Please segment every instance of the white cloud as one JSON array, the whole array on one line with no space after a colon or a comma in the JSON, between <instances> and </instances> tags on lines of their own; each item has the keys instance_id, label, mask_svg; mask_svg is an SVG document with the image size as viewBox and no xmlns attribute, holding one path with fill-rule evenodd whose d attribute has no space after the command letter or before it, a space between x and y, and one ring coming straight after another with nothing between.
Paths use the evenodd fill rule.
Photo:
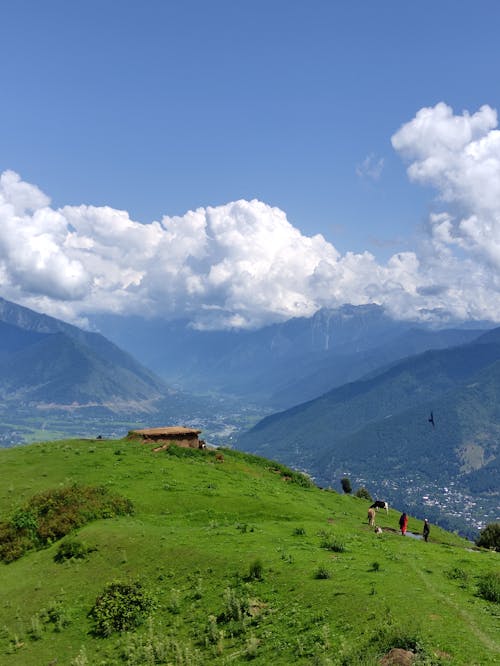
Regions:
<instances>
[{"instance_id":1,"label":"white cloud","mask_svg":"<svg viewBox=\"0 0 500 666\"><path fill-rule=\"evenodd\" d=\"M341 254L319 234L308 238L288 221L285 213L260 201L237 201L220 206L204 208L145 224L132 220L127 212L106 207L67 206L54 210L47 195L9 170L0 177L0 294L4 297L79 324L94 313L105 312L188 317L198 327L258 326L296 316L310 315L320 307L334 307L343 303L380 303L397 317L468 319L500 320L500 139L495 111L485 105L475 114L455 115L445 103L421 110L392 137L393 147L409 161L408 172L411 181L436 188L440 203L428 220L428 234L413 252L398 253L381 265L370 252Z\"/></svg>"},{"instance_id":2,"label":"white cloud","mask_svg":"<svg viewBox=\"0 0 500 666\"><path fill-rule=\"evenodd\" d=\"M443 102L434 107L421 109L412 121L404 125L392 138L393 147L409 160L408 174L411 181L435 187L443 204L448 210L431 216L429 221L431 232L436 248L456 246L475 256L477 260L491 263L495 269L500 268L500 132L497 128L497 112L488 106L481 107L473 116L466 112L458 116Z\"/></svg>"},{"instance_id":3,"label":"white cloud","mask_svg":"<svg viewBox=\"0 0 500 666\"><path fill-rule=\"evenodd\" d=\"M361 163L356 166L356 173L359 178L367 178L371 180L376 181L380 179L384 166L384 157L378 158L373 153L369 153Z\"/></svg>"}]
</instances>

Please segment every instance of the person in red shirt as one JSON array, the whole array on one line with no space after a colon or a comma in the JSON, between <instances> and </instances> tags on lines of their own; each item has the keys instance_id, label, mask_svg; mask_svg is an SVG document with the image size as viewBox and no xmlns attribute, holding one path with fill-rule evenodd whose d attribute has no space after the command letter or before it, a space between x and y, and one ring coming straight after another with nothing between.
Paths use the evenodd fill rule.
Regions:
<instances>
[{"instance_id":1,"label":"person in red shirt","mask_svg":"<svg viewBox=\"0 0 500 666\"><path fill-rule=\"evenodd\" d=\"M405 536L407 530L408 518L407 514L404 511L400 517L399 521L399 525L401 530L402 535Z\"/></svg>"}]
</instances>

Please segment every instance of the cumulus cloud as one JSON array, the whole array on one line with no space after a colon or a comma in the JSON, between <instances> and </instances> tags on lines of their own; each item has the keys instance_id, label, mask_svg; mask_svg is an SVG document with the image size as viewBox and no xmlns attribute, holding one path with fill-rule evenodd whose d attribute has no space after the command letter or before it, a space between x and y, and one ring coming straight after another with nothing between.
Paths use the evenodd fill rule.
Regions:
<instances>
[{"instance_id":1,"label":"cumulus cloud","mask_svg":"<svg viewBox=\"0 0 500 666\"><path fill-rule=\"evenodd\" d=\"M431 186L436 189L442 204L447 210L432 214L429 219L432 238L437 250L454 246L476 256L479 261L489 262L497 270L500 266L500 132L497 128L497 112L488 106L483 106L475 113L471 115L467 112L457 116L450 107L442 102L433 107L420 109L413 120L404 125L392 138L393 147L410 161L407 174L413 182Z\"/></svg>"},{"instance_id":2,"label":"cumulus cloud","mask_svg":"<svg viewBox=\"0 0 500 666\"><path fill-rule=\"evenodd\" d=\"M306 236L289 222L284 211L257 200L232 202L222 206L202 208L148 223L132 220L126 211L85 205L53 208L47 195L12 171L0 176L0 293L3 297L78 324L93 314L104 312L189 318L198 328L255 327L293 317L312 315L319 307L334 307L344 303L360 304L372 302L384 305L396 318L453 320L480 319L500 320L500 140L495 111L486 105L476 113L456 115L445 103L421 110L392 136L393 147L408 161L408 176L413 182L433 187L439 196L428 222L428 232L414 252L399 252L381 265L370 252L341 254L322 235Z\"/></svg>"}]
</instances>

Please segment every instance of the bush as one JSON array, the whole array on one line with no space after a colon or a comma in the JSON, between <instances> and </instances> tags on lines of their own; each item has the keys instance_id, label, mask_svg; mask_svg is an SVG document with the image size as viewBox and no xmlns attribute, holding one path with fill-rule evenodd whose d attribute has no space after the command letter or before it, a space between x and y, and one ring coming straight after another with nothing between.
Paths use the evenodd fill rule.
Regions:
<instances>
[{"instance_id":1,"label":"bush","mask_svg":"<svg viewBox=\"0 0 500 666\"><path fill-rule=\"evenodd\" d=\"M481 531L480 535L476 541L476 545L487 548L491 548L499 552L500 552L500 523L496 522L497 523L490 523Z\"/></svg>"},{"instance_id":2,"label":"bush","mask_svg":"<svg viewBox=\"0 0 500 666\"><path fill-rule=\"evenodd\" d=\"M45 625L51 625L56 632L61 632L63 629L71 624L71 618L67 609L58 601L53 601L45 608L40 612L40 616Z\"/></svg>"},{"instance_id":3,"label":"bush","mask_svg":"<svg viewBox=\"0 0 500 666\"><path fill-rule=\"evenodd\" d=\"M217 622L241 621L244 617L249 615L250 603L248 597L243 595L233 588L227 588L224 593L224 603L225 607L222 613L217 618Z\"/></svg>"},{"instance_id":4,"label":"bush","mask_svg":"<svg viewBox=\"0 0 500 666\"><path fill-rule=\"evenodd\" d=\"M93 520L129 514L133 513L133 506L129 499L110 493L106 487L95 487L74 485L66 488L46 491L32 497L26 505L17 510L9 521L0 524L0 560L10 562L20 557L28 550L43 547L65 536L75 529L80 527Z\"/></svg>"},{"instance_id":5,"label":"bush","mask_svg":"<svg viewBox=\"0 0 500 666\"><path fill-rule=\"evenodd\" d=\"M61 542L54 557L54 561L58 563L72 559L84 559L92 549L88 547L82 542L76 539L69 539Z\"/></svg>"},{"instance_id":6,"label":"bush","mask_svg":"<svg viewBox=\"0 0 500 666\"><path fill-rule=\"evenodd\" d=\"M18 509L15 513L11 519L10 523L12 527L19 531L26 530L24 531L33 533L37 531L38 527L38 521L36 516L31 510L27 509Z\"/></svg>"},{"instance_id":7,"label":"bush","mask_svg":"<svg viewBox=\"0 0 500 666\"><path fill-rule=\"evenodd\" d=\"M494 572L489 572L481 576L478 583L478 594L484 599L496 603L500 603L500 571L492 571Z\"/></svg>"},{"instance_id":8,"label":"bush","mask_svg":"<svg viewBox=\"0 0 500 666\"><path fill-rule=\"evenodd\" d=\"M98 636L108 637L115 632L129 631L139 626L154 609L155 603L152 596L145 590L140 582L125 583L113 582L106 586L101 595L97 597L95 604L89 614L95 623L94 633Z\"/></svg>"},{"instance_id":9,"label":"bush","mask_svg":"<svg viewBox=\"0 0 500 666\"><path fill-rule=\"evenodd\" d=\"M364 487L361 487L356 491L355 496L359 498L368 500L373 503L373 499L368 490Z\"/></svg>"}]
</instances>

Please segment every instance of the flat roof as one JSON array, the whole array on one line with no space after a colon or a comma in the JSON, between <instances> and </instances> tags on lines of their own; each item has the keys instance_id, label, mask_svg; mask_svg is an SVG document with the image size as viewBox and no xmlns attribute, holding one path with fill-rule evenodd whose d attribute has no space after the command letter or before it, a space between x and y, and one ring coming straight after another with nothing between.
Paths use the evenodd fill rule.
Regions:
<instances>
[{"instance_id":1,"label":"flat roof","mask_svg":"<svg viewBox=\"0 0 500 666\"><path fill-rule=\"evenodd\" d=\"M194 429L181 426L173 426L169 427L162 427L148 428L135 430L131 430L130 433L139 435L150 436L168 435L173 436L177 435L198 434L202 432L201 430Z\"/></svg>"}]
</instances>

